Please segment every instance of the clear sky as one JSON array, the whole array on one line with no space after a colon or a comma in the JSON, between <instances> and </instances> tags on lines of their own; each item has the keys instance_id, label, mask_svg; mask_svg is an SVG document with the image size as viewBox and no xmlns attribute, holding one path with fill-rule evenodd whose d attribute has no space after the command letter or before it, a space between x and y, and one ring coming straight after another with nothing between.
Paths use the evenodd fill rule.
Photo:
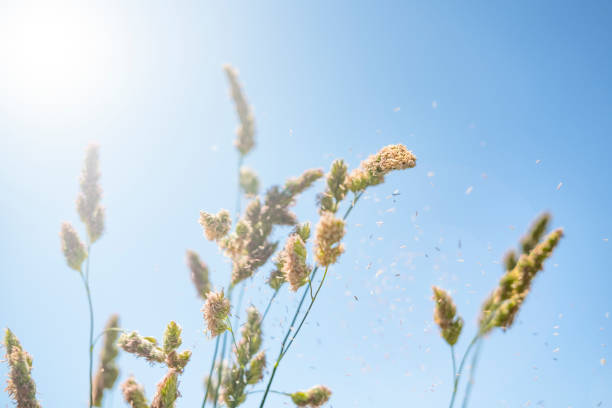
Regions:
<instances>
[{"instance_id":1,"label":"clear sky","mask_svg":"<svg viewBox=\"0 0 612 408\"><path fill-rule=\"evenodd\" d=\"M524 1L413 2L317 1L302 2L238 1L29 2L0 0L0 13L0 326L12 328L35 359L33 372L44 407L86 407L88 313L85 295L77 274L65 265L57 236L62 220L72 221L84 233L74 207L84 150L91 140L101 144L103 202L107 209L107 232L92 251L92 286L97 332L111 313L120 312L123 327L160 338L168 321L175 320L184 328L184 343L194 355L182 378L180 407L199 407L214 343L203 334L204 323L183 257L187 247L197 250L210 267L216 288L226 285L230 266L214 244L205 240L197 220L200 208L211 212L234 207L236 152L232 145L237 120L221 67L226 62L237 67L257 120L257 146L245 163L259 173L263 186L271 186L314 166L327 169L333 158L344 157L352 167L384 145L403 142L420 158L416 168L391 175L385 184L371 189L349 218L345 255L333 268L305 328L280 367L273 389L293 392L322 382L334 391L330 407L446 407L452 380L449 352L432 321L431 284L450 289L467 324L457 347L462 352L474 332L480 303L499 280L503 252L514 246L533 218L545 209L554 215L553 227L565 227L566 237L537 280L515 326L507 332L496 331L485 341L471 407L609 407L612 403L612 241L612 200L610 152L612 148L612 4L608 2ZM264 347L272 360L298 297L284 290L265 325ZM150 396L165 370L124 354L120 355L121 380L134 373ZM262 284L271 266L265 266L248 284L245 301L263 308L272 292ZM295 210L301 220L318 221L313 196L324 187L320 183L302 197ZM118 390L105 404L106 408L124 406ZM290 406L284 396L272 395L269 406ZM260 399L253 395L244 406L255 407ZM7 394L0 394L0 406L10 406ZM279 240L289 231L277 229Z\"/></svg>"}]
</instances>

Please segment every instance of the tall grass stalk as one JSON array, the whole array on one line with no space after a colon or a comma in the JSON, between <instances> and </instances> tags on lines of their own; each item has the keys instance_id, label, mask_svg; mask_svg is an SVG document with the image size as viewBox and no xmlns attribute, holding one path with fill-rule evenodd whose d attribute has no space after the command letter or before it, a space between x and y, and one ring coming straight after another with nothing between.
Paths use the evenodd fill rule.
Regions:
<instances>
[{"instance_id":1,"label":"tall grass stalk","mask_svg":"<svg viewBox=\"0 0 612 408\"><path fill-rule=\"evenodd\" d=\"M311 283L315 276L319 266L315 266L310 276L308 286L310 287L304 288L303 293L290 325L282 341L278 356L274 364L273 369L267 384L259 408L264 407L265 402L276 373L281 360L283 358L299 332L311 309L324 282L328 268L326 268L324 275L315 294L311 297L311 301L304 316L297 329L294 335L288 344L287 342L293 330L294 325L298 317L305 300L310 290ZM361 191L356 194L351 204L343 216L342 220L345 221L365 191ZM272 300L276 295L276 291L273 295Z\"/></svg>"}]
</instances>

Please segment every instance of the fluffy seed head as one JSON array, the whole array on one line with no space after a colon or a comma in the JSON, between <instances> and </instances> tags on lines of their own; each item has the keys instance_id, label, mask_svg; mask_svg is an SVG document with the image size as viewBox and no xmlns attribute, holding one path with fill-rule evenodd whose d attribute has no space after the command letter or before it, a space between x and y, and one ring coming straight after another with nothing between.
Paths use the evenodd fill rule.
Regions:
<instances>
[{"instance_id":1,"label":"fluffy seed head","mask_svg":"<svg viewBox=\"0 0 612 408\"><path fill-rule=\"evenodd\" d=\"M303 407L316 408L320 407L328 401L332 393L330 389L323 385L319 385L305 391L299 391L291 394L292 401L299 407Z\"/></svg>"},{"instance_id":2,"label":"fluffy seed head","mask_svg":"<svg viewBox=\"0 0 612 408\"><path fill-rule=\"evenodd\" d=\"M279 290L282 285L286 282L284 274L281 269L275 268L270 273L267 280L266 281L269 286L274 290Z\"/></svg>"},{"instance_id":3,"label":"fluffy seed head","mask_svg":"<svg viewBox=\"0 0 612 408\"><path fill-rule=\"evenodd\" d=\"M152 363L160 363L165 361L165 355L162 349L158 347L155 339L148 337L143 337L134 331L130 333L122 333L117 343L120 348L129 353L131 353L143 358Z\"/></svg>"},{"instance_id":4,"label":"fluffy seed head","mask_svg":"<svg viewBox=\"0 0 612 408\"><path fill-rule=\"evenodd\" d=\"M327 187L325 191L318 198L320 208L320 212L329 211L334 213L337 211L339 203L343 200L348 189L346 184L347 172L347 164L342 160L335 160L332 164L330 171L327 175L326 183Z\"/></svg>"},{"instance_id":5,"label":"fluffy seed head","mask_svg":"<svg viewBox=\"0 0 612 408\"><path fill-rule=\"evenodd\" d=\"M87 256L87 252L76 231L69 222L62 223L60 234L61 246L67 263L69 267L81 273L83 263Z\"/></svg>"},{"instance_id":6,"label":"fluffy seed head","mask_svg":"<svg viewBox=\"0 0 612 408\"><path fill-rule=\"evenodd\" d=\"M323 177L325 175L321 169L308 169L301 175L299 177L287 180L285 188L290 195L294 196L301 193L313 184L317 180Z\"/></svg>"},{"instance_id":7,"label":"fluffy seed head","mask_svg":"<svg viewBox=\"0 0 612 408\"><path fill-rule=\"evenodd\" d=\"M137 382L133 376L130 376L127 380L123 382L121 386L123 395L126 402L133 408L148 408L148 403L145 394L144 388Z\"/></svg>"},{"instance_id":8,"label":"fluffy seed head","mask_svg":"<svg viewBox=\"0 0 612 408\"><path fill-rule=\"evenodd\" d=\"M285 280L291 285L291 290L295 292L308 281L310 270L309 266L306 263L307 253L305 244L301 237L297 234L292 234L288 239L282 253L282 270Z\"/></svg>"},{"instance_id":9,"label":"fluffy seed head","mask_svg":"<svg viewBox=\"0 0 612 408\"><path fill-rule=\"evenodd\" d=\"M369 157L361 163L360 167L352 171L347 178L346 183L349 189L354 192L361 191L370 186L382 183L385 175L394 170L401 170L415 167L416 163L416 156L402 144L385 146L377 153Z\"/></svg>"},{"instance_id":10,"label":"fluffy seed head","mask_svg":"<svg viewBox=\"0 0 612 408\"><path fill-rule=\"evenodd\" d=\"M261 350L251 361L249 367L246 373L246 383L252 385L258 383L263 377L263 373L266 366L266 358L265 353Z\"/></svg>"},{"instance_id":11,"label":"fluffy seed head","mask_svg":"<svg viewBox=\"0 0 612 408\"><path fill-rule=\"evenodd\" d=\"M261 316L259 312L254 306L250 306L247 310L247 321L243 326L241 332L241 338L237 345L235 352L238 362L241 366L245 366L250 359L259 351L262 343Z\"/></svg>"},{"instance_id":12,"label":"fluffy seed head","mask_svg":"<svg viewBox=\"0 0 612 408\"><path fill-rule=\"evenodd\" d=\"M191 273L191 279L196 289L198 295L204 300L206 295L211 289L209 278L209 271L207 266L200 258L197 253L191 250L187 250L186 257L187 263Z\"/></svg>"},{"instance_id":13,"label":"fluffy seed head","mask_svg":"<svg viewBox=\"0 0 612 408\"><path fill-rule=\"evenodd\" d=\"M435 303L434 312L434 320L441 330L441 335L450 346L454 345L457 341L463 326L463 319L460 317L455 317L456 313L456 307L449 293L433 285L433 299Z\"/></svg>"},{"instance_id":14,"label":"fluffy seed head","mask_svg":"<svg viewBox=\"0 0 612 408\"><path fill-rule=\"evenodd\" d=\"M200 215L199 222L204 229L204 232L207 239L212 241L214 240L218 241L227 235L231 228L231 218L230 213L226 210L221 210L216 215L208 213L204 211L200 211Z\"/></svg>"},{"instance_id":15,"label":"fluffy seed head","mask_svg":"<svg viewBox=\"0 0 612 408\"><path fill-rule=\"evenodd\" d=\"M83 223L86 225L90 243L97 241L104 232L104 209L100 204L100 200L102 196L102 190L99 184L100 173L99 168L99 146L95 144L91 144L87 147L85 160L80 179L80 184L81 190L77 198L77 210Z\"/></svg>"},{"instance_id":16,"label":"fluffy seed head","mask_svg":"<svg viewBox=\"0 0 612 408\"><path fill-rule=\"evenodd\" d=\"M234 143L238 150L243 156L249 153L255 145L255 123L251 108L245 98L242 88L238 79L238 71L228 64L223 66L225 72L231 87L231 96L234 101L240 124L236 130L237 138Z\"/></svg>"},{"instance_id":17,"label":"fluffy seed head","mask_svg":"<svg viewBox=\"0 0 612 408\"><path fill-rule=\"evenodd\" d=\"M224 297L223 291L219 292L212 292L212 291L207 294L205 303L202 310L207 326L208 331L213 338L227 330L227 326L226 319L228 318L230 311L230 303L228 299Z\"/></svg>"},{"instance_id":18,"label":"fluffy seed head","mask_svg":"<svg viewBox=\"0 0 612 408\"><path fill-rule=\"evenodd\" d=\"M324 267L335 263L337 259L344 251L344 247L340 242L345 233L345 224L343 220L335 217L333 213L326 211L321 214L321 216L316 228L315 243L315 258L318 264Z\"/></svg>"},{"instance_id":19,"label":"fluffy seed head","mask_svg":"<svg viewBox=\"0 0 612 408\"><path fill-rule=\"evenodd\" d=\"M496 326L506 330L512 326L519 311L530 290L532 282L536 275L543 270L545 260L549 258L563 236L563 229L557 229L549 234L527 254L522 254L516 262L514 268L506 272L502 277L498 286L491 294L483 304L480 317L480 330L482 334L486 334Z\"/></svg>"}]
</instances>

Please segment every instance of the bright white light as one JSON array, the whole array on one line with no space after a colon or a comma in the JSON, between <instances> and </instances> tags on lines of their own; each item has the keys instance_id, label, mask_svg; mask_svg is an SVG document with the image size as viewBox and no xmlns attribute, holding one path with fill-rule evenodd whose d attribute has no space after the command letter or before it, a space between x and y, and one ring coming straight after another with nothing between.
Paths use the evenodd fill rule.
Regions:
<instances>
[{"instance_id":1,"label":"bright white light","mask_svg":"<svg viewBox=\"0 0 612 408\"><path fill-rule=\"evenodd\" d=\"M88 9L78 3L44 2L34 5L24 2L15 2L12 6L0 5L0 84L3 94L4 104L14 103L28 106L43 105L45 109L69 107L95 96L103 87L108 74L111 51L111 39L102 20L93 9Z\"/></svg>"}]
</instances>

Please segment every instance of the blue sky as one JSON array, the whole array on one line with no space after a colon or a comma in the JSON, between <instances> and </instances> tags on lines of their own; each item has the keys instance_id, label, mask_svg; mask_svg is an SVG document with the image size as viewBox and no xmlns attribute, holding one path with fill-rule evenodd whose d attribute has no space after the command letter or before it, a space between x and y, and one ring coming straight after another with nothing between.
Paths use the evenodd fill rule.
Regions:
<instances>
[{"instance_id":1,"label":"blue sky","mask_svg":"<svg viewBox=\"0 0 612 408\"><path fill-rule=\"evenodd\" d=\"M345 255L332 270L305 328L280 367L273 389L289 392L322 383L334 390L330 407L411 406L447 406L451 388L450 354L433 324L430 288L433 283L451 290L467 326L457 348L464 350L474 330L479 306L501 275L500 260L541 210L552 211L554 227L565 227L566 237L536 282L515 326L507 333L495 332L484 345L471 407L604 407L612 405L611 338L612 237L610 167L612 108L611 3L603 2L332 2L47 2L4 2L0 3L0 220L0 326L11 327L34 358L34 374L43 406L86 407L88 311L79 276L65 265L59 246L58 230L63 219L80 226L74 206L84 149L92 139L101 145L103 202L107 209L107 233L92 251L92 290L98 330L112 312L120 313L123 327L160 338L167 322L175 319L184 329L184 344L195 352L181 382L181 407L198 407L214 344L202 332L204 324L184 260L185 249L196 249L211 268L215 286L225 286L230 266L213 244L205 240L197 221L199 209L213 212L234 206L236 153L232 145L236 119L221 66L227 62L237 67L257 120L257 147L245 160L269 187L314 166L326 169L334 158L343 157L352 167L384 145L403 142L420 158L416 168L389 176L385 184L371 189L349 218ZM264 348L273 359L298 297L284 291L266 323ZM134 373L151 396L165 370L121 354L122 378ZM248 285L245 301L263 308L271 294L262 284L270 266L265 266ZM317 221L314 197L323 187L320 183L301 198L295 210L301 220ZM118 390L104 406L123 407ZM273 394L269 406L285 406L287 399ZM244 407L258 406L259 398L250 398ZM0 406L10 405L6 394L0 394ZM289 231L277 229L279 240Z\"/></svg>"}]
</instances>

